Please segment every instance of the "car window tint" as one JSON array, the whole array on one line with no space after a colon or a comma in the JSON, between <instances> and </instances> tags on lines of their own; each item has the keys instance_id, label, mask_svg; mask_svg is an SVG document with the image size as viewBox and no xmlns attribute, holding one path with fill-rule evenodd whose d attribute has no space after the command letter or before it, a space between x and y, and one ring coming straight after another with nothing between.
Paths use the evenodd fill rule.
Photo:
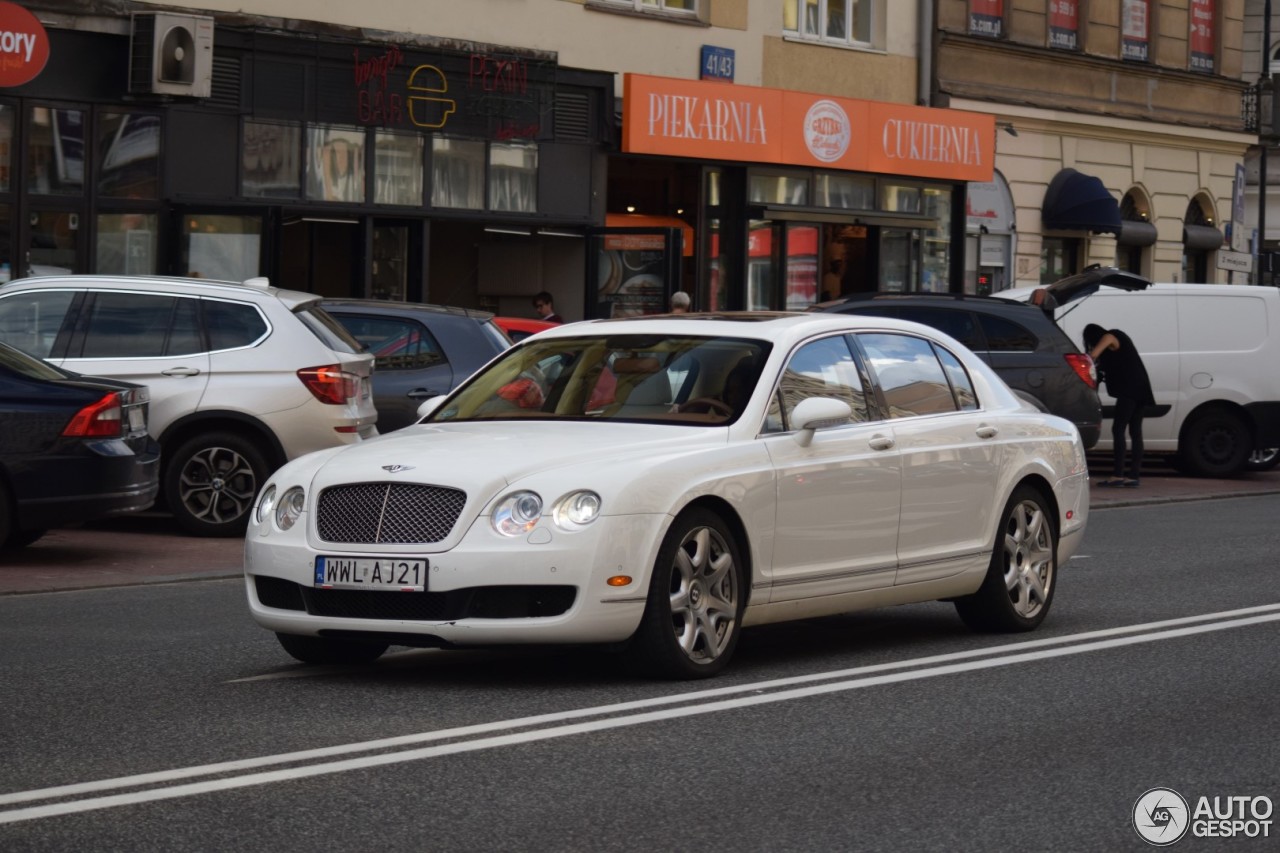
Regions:
<instances>
[{"instance_id":1,"label":"car window tint","mask_svg":"<svg viewBox=\"0 0 1280 853\"><path fill-rule=\"evenodd\" d=\"M170 323L177 298L158 294L97 292L93 296L84 330L83 345L77 357L90 358L157 357L164 355Z\"/></svg>"},{"instance_id":2,"label":"car window tint","mask_svg":"<svg viewBox=\"0 0 1280 853\"><path fill-rule=\"evenodd\" d=\"M968 310L949 310L944 308L911 306L898 306L895 316L907 320L918 322L948 334L970 349L981 349L982 343L973 315Z\"/></svg>"},{"instance_id":3,"label":"car window tint","mask_svg":"<svg viewBox=\"0 0 1280 853\"><path fill-rule=\"evenodd\" d=\"M976 410L978 406L977 398L967 371L956 356L944 348L935 344L934 349L947 377L951 384L954 397L961 410Z\"/></svg>"},{"instance_id":4,"label":"car window tint","mask_svg":"<svg viewBox=\"0 0 1280 853\"><path fill-rule=\"evenodd\" d=\"M249 346L260 340L268 330L266 322L254 305L206 299L203 305L205 327L209 340L210 349L215 351Z\"/></svg>"},{"instance_id":5,"label":"car window tint","mask_svg":"<svg viewBox=\"0 0 1280 853\"><path fill-rule=\"evenodd\" d=\"M918 337L898 334L862 333L858 338L867 355L884 395L891 418L897 418L957 411L957 404L952 395L951 385L930 343Z\"/></svg>"},{"instance_id":6,"label":"car window tint","mask_svg":"<svg viewBox=\"0 0 1280 853\"><path fill-rule=\"evenodd\" d=\"M188 355L201 352L205 349L200 328L199 313L199 300L192 298L179 298L176 303L165 352L169 356Z\"/></svg>"},{"instance_id":7,"label":"car window tint","mask_svg":"<svg viewBox=\"0 0 1280 853\"><path fill-rule=\"evenodd\" d=\"M833 336L805 344L793 353L782 375L777 394L772 401L766 419L766 430L793 429L790 419L796 405L809 397L832 397L848 403L852 409L851 422L866 422L869 418L865 392L857 364L844 336Z\"/></svg>"},{"instance_id":8,"label":"car window tint","mask_svg":"<svg viewBox=\"0 0 1280 853\"><path fill-rule=\"evenodd\" d=\"M988 352L1031 352L1036 350L1038 342L1036 336L1022 325L1004 318L983 314L978 317L986 337Z\"/></svg>"},{"instance_id":9,"label":"car window tint","mask_svg":"<svg viewBox=\"0 0 1280 853\"><path fill-rule=\"evenodd\" d=\"M426 327L416 321L390 317L338 313L333 316L373 355L378 369L417 369L445 361L441 347Z\"/></svg>"},{"instance_id":10,"label":"car window tint","mask_svg":"<svg viewBox=\"0 0 1280 853\"><path fill-rule=\"evenodd\" d=\"M295 314L316 337L329 348L337 352L351 354L364 352L365 348L352 336L342 324L316 302L295 310Z\"/></svg>"},{"instance_id":11,"label":"car window tint","mask_svg":"<svg viewBox=\"0 0 1280 853\"><path fill-rule=\"evenodd\" d=\"M75 295L74 291L66 290L17 294L0 300L0 340L39 358L49 358L68 308Z\"/></svg>"}]
</instances>

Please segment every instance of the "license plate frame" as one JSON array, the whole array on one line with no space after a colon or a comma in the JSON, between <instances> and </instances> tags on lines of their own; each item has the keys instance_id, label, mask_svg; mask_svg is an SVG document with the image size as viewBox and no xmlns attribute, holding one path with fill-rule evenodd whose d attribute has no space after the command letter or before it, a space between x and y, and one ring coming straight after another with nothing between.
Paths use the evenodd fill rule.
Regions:
<instances>
[{"instance_id":1,"label":"license plate frame","mask_svg":"<svg viewBox=\"0 0 1280 853\"><path fill-rule=\"evenodd\" d=\"M367 590L393 592L426 592L428 587L427 574L429 570L429 561L425 558L399 558L389 557L316 555L314 566L314 587L320 589Z\"/></svg>"}]
</instances>

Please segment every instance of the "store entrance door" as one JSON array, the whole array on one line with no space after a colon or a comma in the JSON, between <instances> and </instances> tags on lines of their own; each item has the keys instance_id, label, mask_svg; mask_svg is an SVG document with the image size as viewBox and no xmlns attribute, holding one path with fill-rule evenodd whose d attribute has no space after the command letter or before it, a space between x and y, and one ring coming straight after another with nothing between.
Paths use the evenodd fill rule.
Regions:
<instances>
[{"instance_id":1,"label":"store entrance door","mask_svg":"<svg viewBox=\"0 0 1280 853\"><path fill-rule=\"evenodd\" d=\"M321 218L286 215L281 226L277 265L281 287L316 293L328 298L364 298L363 232L358 219Z\"/></svg>"},{"instance_id":2,"label":"store entrance door","mask_svg":"<svg viewBox=\"0 0 1280 853\"><path fill-rule=\"evenodd\" d=\"M424 276L423 223L419 221L377 218L373 220L370 259L370 298L397 301L421 301Z\"/></svg>"}]
</instances>

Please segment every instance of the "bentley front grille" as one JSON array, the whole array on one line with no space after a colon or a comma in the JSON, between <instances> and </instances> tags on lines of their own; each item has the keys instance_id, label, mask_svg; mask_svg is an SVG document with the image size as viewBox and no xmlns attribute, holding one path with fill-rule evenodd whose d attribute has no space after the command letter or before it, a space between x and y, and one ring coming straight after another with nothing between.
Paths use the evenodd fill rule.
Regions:
<instances>
[{"instance_id":1,"label":"bentley front grille","mask_svg":"<svg viewBox=\"0 0 1280 853\"><path fill-rule=\"evenodd\" d=\"M450 534L466 502L466 494L460 490L428 485L393 483L364 483L331 487L320 493L317 512L317 529L319 537L325 542L360 544L411 544L440 542Z\"/></svg>"}]
</instances>

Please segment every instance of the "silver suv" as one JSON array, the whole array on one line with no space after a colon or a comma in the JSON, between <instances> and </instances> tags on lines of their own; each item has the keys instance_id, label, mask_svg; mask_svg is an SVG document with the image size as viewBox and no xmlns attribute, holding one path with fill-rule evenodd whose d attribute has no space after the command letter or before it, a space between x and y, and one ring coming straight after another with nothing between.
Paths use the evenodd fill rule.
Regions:
<instances>
[{"instance_id":1,"label":"silver suv","mask_svg":"<svg viewBox=\"0 0 1280 853\"><path fill-rule=\"evenodd\" d=\"M372 356L320 307L320 295L272 288L264 278L239 283L183 278L71 275L25 279L0 286L0 340L52 363L80 373L111 377L150 386L150 429L162 448L161 494L178 523L191 534L213 536L242 535L256 493L269 474L286 461L312 451L352 443L376 435L376 411L371 392Z\"/></svg>"}]
</instances>

